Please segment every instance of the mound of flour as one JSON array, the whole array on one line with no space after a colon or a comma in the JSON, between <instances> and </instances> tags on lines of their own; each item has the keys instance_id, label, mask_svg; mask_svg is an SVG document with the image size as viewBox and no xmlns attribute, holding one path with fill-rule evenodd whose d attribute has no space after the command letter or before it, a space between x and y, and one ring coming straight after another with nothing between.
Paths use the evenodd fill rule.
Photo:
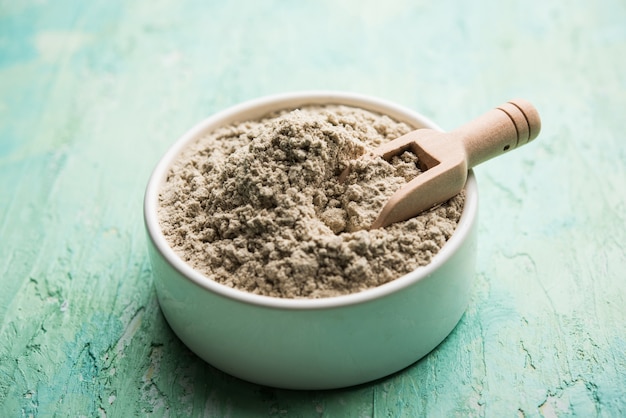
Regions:
<instances>
[{"instance_id":1,"label":"mound of flour","mask_svg":"<svg viewBox=\"0 0 626 418\"><path fill-rule=\"evenodd\" d=\"M252 293L285 298L321 298L357 292L391 281L429 262L453 233L460 217L464 201L463 194L415 218L379 229L367 230L388 198L400 187L420 173L415 155L407 152L389 162L380 159L358 158L370 149L410 131L410 127L369 111L343 106L310 106L269 116L261 120L241 122L216 130L185 149L173 165L160 194L160 224L168 242L179 256L194 268L219 283ZM342 183L338 181L338 175L350 164L350 176Z\"/></svg>"}]
</instances>

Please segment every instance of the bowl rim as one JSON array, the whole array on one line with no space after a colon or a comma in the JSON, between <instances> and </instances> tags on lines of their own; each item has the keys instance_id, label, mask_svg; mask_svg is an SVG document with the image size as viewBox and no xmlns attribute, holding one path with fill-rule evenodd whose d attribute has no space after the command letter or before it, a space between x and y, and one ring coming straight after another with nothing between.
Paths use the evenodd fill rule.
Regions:
<instances>
[{"instance_id":1,"label":"bowl rim","mask_svg":"<svg viewBox=\"0 0 626 418\"><path fill-rule=\"evenodd\" d=\"M327 91L304 91L274 94L246 101L217 112L201 121L176 140L157 163L151 174L145 191L143 208L145 228L153 245L163 259L183 277L204 289L217 295L243 303L276 309L297 310L325 309L364 303L396 293L425 279L446 263L460 248L470 233L477 216L478 204L478 189L473 171L470 170L465 187L466 198L459 222L452 235L428 264L384 284L355 293L321 298L284 298L255 294L223 285L194 269L177 255L169 245L160 227L158 218L159 192L173 162L185 146L191 142L209 126L252 110L267 107L268 111L288 108L306 104L319 104L323 103L351 105L380 112L399 119L417 121L426 127L443 131L436 124L416 111L389 101L375 97L351 92Z\"/></svg>"}]
</instances>

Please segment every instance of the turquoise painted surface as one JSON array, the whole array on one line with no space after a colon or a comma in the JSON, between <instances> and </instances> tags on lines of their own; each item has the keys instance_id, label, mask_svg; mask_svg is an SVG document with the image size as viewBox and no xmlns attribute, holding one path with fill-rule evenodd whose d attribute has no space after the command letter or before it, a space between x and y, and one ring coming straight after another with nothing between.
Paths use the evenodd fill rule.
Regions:
<instances>
[{"instance_id":1,"label":"turquoise painted surface","mask_svg":"<svg viewBox=\"0 0 626 418\"><path fill-rule=\"evenodd\" d=\"M471 3L410 1L209 2L0 1L0 411L2 416L305 416L352 417L381 416L626 416L626 157L622 112L626 105L626 5L620 1L581 2L480 0ZM418 109L448 130L510 97L519 96L535 102L544 120L543 132L535 143L476 169L481 193L480 250L476 283L470 308L450 337L430 355L401 373L367 385L329 392L291 392L259 387L226 376L193 356L168 329L156 302L145 246L141 210L143 190L152 167L177 136L200 119L233 103L266 94L303 89L341 89L379 96Z\"/></svg>"}]
</instances>

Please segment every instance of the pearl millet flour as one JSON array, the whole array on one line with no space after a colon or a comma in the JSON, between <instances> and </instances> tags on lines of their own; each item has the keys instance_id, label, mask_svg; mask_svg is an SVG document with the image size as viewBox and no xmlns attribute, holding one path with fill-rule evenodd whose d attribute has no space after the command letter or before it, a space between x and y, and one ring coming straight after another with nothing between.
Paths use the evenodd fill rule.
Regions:
<instances>
[{"instance_id":1,"label":"pearl millet flour","mask_svg":"<svg viewBox=\"0 0 626 418\"><path fill-rule=\"evenodd\" d=\"M395 191L420 173L415 155L407 152L389 162L379 158L357 158L380 144L409 132L410 126L362 109L333 105L304 107L270 115L261 120L241 122L218 129L186 147L173 165L160 194L159 219L165 237L176 253L195 269L219 283L251 293L286 298L321 298L357 292L386 283L428 263L454 232L463 208L464 194L460 194L441 205L412 219L379 229L367 230L387 200ZM342 184L337 177L349 164L351 173Z\"/></svg>"}]
</instances>

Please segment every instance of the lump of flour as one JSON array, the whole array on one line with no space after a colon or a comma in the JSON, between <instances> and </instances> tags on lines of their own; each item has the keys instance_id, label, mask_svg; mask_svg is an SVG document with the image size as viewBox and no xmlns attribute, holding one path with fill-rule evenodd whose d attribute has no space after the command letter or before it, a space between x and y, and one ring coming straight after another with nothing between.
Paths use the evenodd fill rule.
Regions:
<instances>
[{"instance_id":1,"label":"lump of flour","mask_svg":"<svg viewBox=\"0 0 626 418\"><path fill-rule=\"evenodd\" d=\"M376 158L357 158L380 144L409 132L411 128L388 117L360 109L343 106L309 106L272 115L257 121L246 121L221 128L203 137L183 151L174 164L160 194L160 223L167 240L178 255L194 268L219 283L256 294L287 298L321 298L357 292L388 282L428 263L452 234L460 217L464 201L463 193L432 210L409 220L371 231L367 229L392 193L420 173L415 155L407 152L389 162ZM337 177L350 164L350 175L342 184Z\"/></svg>"}]
</instances>

